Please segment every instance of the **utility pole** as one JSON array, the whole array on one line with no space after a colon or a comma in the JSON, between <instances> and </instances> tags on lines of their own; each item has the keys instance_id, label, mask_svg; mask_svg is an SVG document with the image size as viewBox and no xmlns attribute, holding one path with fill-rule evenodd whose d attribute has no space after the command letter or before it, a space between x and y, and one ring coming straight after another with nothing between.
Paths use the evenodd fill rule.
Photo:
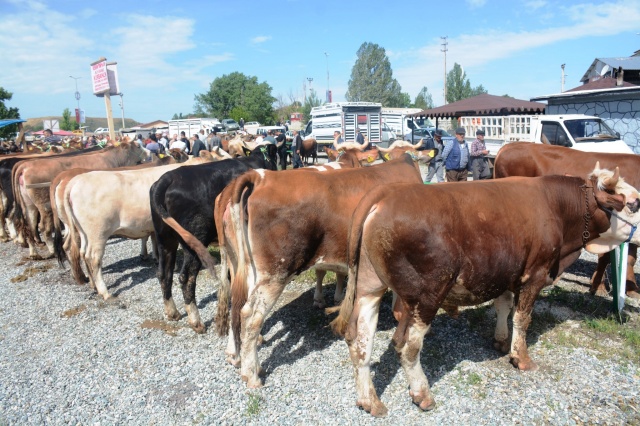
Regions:
<instances>
[{"instance_id":1,"label":"utility pole","mask_svg":"<svg viewBox=\"0 0 640 426\"><path fill-rule=\"evenodd\" d=\"M308 81L309 85L308 84L310 95L311 97L312 84L313 78L309 77L307 77L306 80ZM305 98L306 96L306 90L305 92Z\"/></svg>"},{"instance_id":2,"label":"utility pole","mask_svg":"<svg viewBox=\"0 0 640 426\"><path fill-rule=\"evenodd\" d=\"M118 94L121 98L120 104L122 116L122 128L125 128L125 121L124 110L123 93L121 93Z\"/></svg>"},{"instance_id":3,"label":"utility pole","mask_svg":"<svg viewBox=\"0 0 640 426\"><path fill-rule=\"evenodd\" d=\"M328 57L330 55L326 52L324 52L325 58L326 56L327 75L327 83L326 102L328 103L330 102L329 93L330 93L329 76L329 72Z\"/></svg>"},{"instance_id":4,"label":"utility pole","mask_svg":"<svg viewBox=\"0 0 640 426\"><path fill-rule=\"evenodd\" d=\"M81 118L82 114L81 114L79 101L81 97L80 93L78 90L78 85L77 80L81 78L81 77L68 76L71 78L75 80L75 85L76 89L75 93L75 97L77 101L77 120L78 126L79 128L82 120Z\"/></svg>"},{"instance_id":5,"label":"utility pole","mask_svg":"<svg viewBox=\"0 0 640 426\"><path fill-rule=\"evenodd\" d=\"M443 45L443 49L440 50L444 53L444 87L443 91L444 99L444 103L446 106L447 102L447 77L446 56L446 52L448 51L447 47L448 43L447 40L448 36L443 36L445 37L439 37L443 40L442 47Z\"/></svg>"},{"instance_id":6,"label":"utility pole","mask_svg":"<svg viewBox=\"0 0 640 426\"><path fill-rule=\"evenodd\" d=\"M561 92L564 92L565 76L565 71L564 73L565 68L565 64L562 64L561 67L562 72L561 77Z\"/></svg>"}]
</instances>

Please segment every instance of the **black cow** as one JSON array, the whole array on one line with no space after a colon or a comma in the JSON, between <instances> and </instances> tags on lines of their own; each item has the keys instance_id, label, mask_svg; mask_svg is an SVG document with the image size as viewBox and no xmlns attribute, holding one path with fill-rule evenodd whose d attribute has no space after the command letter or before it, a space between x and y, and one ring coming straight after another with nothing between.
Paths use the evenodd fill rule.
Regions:
<instances>
[{"instance_id":1,"label":"black cow","mask_svg":"<svg viewBox=\"0 0 640 426\"><path fill-rule=\"evenodd\" d=\"M214 206L216 197L234 179L250 169L261 169L277 170L276 155L276 145L269 144L257 147L246 157L176 169L165 174L150 188L150 198L152 217L157 240L158 258L159 263L157 275L162 289L165 313L169 320L177 320L181 317L172 298L173 273L175 265L178 242L183 247L184 257L179 277L190 325L197 333L205 333L205 327L201 320L195 301L196 278L201 266L201 262L196 254L165 221L172 221L187 230L206 246L217 241L217 235L214 220Z\"/></svg>"}]
</instances>

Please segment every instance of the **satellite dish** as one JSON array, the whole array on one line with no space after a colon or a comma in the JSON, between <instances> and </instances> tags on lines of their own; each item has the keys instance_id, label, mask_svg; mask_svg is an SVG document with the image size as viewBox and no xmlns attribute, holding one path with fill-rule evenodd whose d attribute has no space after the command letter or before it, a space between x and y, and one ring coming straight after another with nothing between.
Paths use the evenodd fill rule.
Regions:
<instances>
[{"instance_id":1,"label":"satellite dish","mask_svg":"<svg viewBox=\"0 0 640 426\"><path fill-rule=\"evenodd\" d=\"M602 69L599 75L604 77L610 70L610 66L607 64L605 64Z\"/></svg>"}]
</instances>

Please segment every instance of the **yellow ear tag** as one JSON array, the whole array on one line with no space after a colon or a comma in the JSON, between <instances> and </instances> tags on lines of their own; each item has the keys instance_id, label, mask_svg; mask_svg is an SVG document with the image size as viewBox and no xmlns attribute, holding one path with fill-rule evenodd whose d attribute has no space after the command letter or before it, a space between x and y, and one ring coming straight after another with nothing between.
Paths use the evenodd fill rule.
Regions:
<instances>
[{"instance_id":1,"label":"yellow ear tag","mask_svg":"<svg viewBox=\"0 0 640 426\"><path fill-rule=\"evenodd\" d=\"M160 154L158 155L160 159L164 158L166 156L164 154Z\"/></svg>"},{"instance_id":2,"label":"yellow ear tag","mask_svg":"<svg viewBox=\"0 0 640 426\"><path fill-rule=\"evenodd\" d=\"M428 156L432 158L436 155L435 154L433 150L431 150L428 155L430 155Z\"/></svg>"},{"instance_id":3,"label":"yellow ear tag","mask_svg":"<svg viewBox=\"0 0 640 426\"><path fill-rule=\"evenodd\" d=\"M384 157L387 161L391 158L390 157L388 153L384 155Z\"/></svg>"},{"instance_id":4,"label":"yellow ear tag","mask_svg":"<svg viewBox=\"0 0 640 426\"><path fill-rule=\"evenodd\" d=\"M374 159L372 156L368 156L367 158L367 162L370 163L371 163L375 160Z\"/></svg>"}]
</instances>

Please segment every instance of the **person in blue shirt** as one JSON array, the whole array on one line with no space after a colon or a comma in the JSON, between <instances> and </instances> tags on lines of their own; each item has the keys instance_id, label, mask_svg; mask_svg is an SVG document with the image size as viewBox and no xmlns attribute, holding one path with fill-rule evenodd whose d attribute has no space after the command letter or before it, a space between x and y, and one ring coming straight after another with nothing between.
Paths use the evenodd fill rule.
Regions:
<instances>
[{"instance_id":1,"label":"person in blue shirt","mask_svg":"<svg viewBox=\"0 0 640 426\"><path fill-rule=\"evenodd\" d=\"M456 129L455 134L456 139L448 143L444 148L442 156L446 170L446 179L448 182L467 181L470 164L470 153L468 145L465 139L466 132L464 128L460 127Z\"/></svg>"}]
</instances>

